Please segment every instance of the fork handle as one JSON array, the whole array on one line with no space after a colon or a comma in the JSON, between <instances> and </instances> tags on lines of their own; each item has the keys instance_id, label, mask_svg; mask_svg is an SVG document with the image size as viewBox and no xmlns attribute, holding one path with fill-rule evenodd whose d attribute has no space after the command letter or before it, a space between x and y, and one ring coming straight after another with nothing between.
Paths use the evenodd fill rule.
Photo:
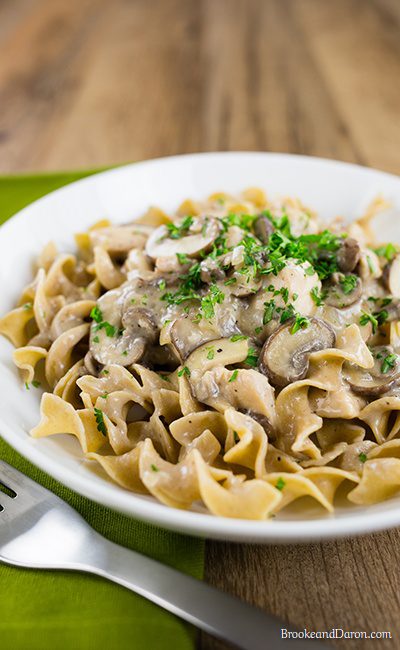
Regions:
<instances>
[{"instance_id":1,"label":"fork handle","mask_svg":"<svg viewBox=\"0 0 400 650\"><path fill-rule=\"evenodd\" d=\"M88 563L79 568L106 578L139 594L192 624L244 650L293 650L293 643L289 639L281 638L281 628L290 629L284 622L204 583L140 554L113 543L97 534L95 544L91 545L92 553ZM328 646L319 642L297 639L296 648L319 650Z\"/></svg>"}]
</instances>

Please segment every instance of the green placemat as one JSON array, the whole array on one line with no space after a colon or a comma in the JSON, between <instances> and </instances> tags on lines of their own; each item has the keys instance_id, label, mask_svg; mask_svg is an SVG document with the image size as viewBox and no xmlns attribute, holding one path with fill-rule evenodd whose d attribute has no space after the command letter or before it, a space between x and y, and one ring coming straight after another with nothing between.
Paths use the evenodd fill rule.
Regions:
<instances>
[{"instance_id":1,"label":"green placemat","mask_svg":"<svg viewBox=\"0 0 400 650\"><path fill-rule=\"evenodd\" d=\"M41 572L10 567L0 564L0 650L192 650L195 644L195 630L151 603L123 588L96 577L70 572ZM0 438L0 457L55 492L76 508L95 529L113 541L150 556L199 578L203 575L204 546L202 541L168 532L133 520L94 503L70 491L26 461ZM34 176L0 177L0 223L4 221L17 211L44 194L94 172L75 172Z\"/></svg>"}]
</instances>

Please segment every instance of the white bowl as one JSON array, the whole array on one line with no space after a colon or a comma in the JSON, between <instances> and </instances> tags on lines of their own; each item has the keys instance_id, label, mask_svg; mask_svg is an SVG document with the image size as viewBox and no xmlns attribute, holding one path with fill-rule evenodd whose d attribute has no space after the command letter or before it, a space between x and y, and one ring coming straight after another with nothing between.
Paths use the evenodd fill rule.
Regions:
<instances>
[{"instance_id":1,"label":"white bowl","mask_svg":"<svg viewBox=\"0 0 400 650\"><path fill-rule=\"evenodd\" d=\"M174 210L185 197L202 198L217 190L236 193L250 186L262 187L270 195L296 195L327 219L339 214L351 218L359 216L372 198L381 193L400 209L400 178L378 171L340 162L291 155L243 153L210 153L179 156L133 164L84 179L56 191L37 201L20 212L0 228L0 276L1 280L0 313L4 313L14 305L22 288L32 278L32 263L44 244L53 238L62 249L73 250L73 233L84 229L100 218L106 217L116 222L124 222L140 215L151 205L157 205L167 211ZM70 436L55 436L34 441L27 432L38 422L40 390L26 391L12 362L12 346L1 337L0 344L0 392L2 399L0 414L0 433L10 445L43 470L78 493L116 510L157 525L193 535L247 542L294 542L359 534L400 524L400 496L369 508L340 505L332 516L319 511L299 510L264 522L221 518L200 512L183 511L166 507L153 499L131 493L110 482L93 464L84 461L77 441ZM379 231L382 239L400 240L400 225L392 214L380 220Z\"/></svg>"}]
</instances>

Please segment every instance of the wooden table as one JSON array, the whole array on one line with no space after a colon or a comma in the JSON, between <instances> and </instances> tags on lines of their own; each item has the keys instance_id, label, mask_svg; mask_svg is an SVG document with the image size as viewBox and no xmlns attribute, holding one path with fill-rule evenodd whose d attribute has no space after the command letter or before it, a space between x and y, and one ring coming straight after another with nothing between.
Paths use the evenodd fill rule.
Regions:
<instances>
[{"instance_id":1,"label":"wooden table","mask_svg":"<svg viewBox=\"0 0 400 650\"><path fill-rule=\"evenodd\" d=\"M400 2L396 0L106 0L0 0L0 173L92 167L179 153L209 150L267 150L309 154L342 159L400 173ZM337 641L342 648L399 648L400 536L397 530L362 538L314 545L257 547L224 543L208 543L206 580L302 627L317 629L391 630L392 641ZM222 644L203 637L202 648L223 648Z\"/></svg>"}]
</instances>

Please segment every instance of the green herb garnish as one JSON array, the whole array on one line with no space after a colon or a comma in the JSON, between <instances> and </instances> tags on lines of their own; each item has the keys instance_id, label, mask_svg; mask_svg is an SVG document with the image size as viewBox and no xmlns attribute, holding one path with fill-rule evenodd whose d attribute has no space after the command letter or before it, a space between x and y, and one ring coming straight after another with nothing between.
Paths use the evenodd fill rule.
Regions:
<instances>
[{"instance_id":1,"label":"green herb garnish","mask_svg":"<svg viewBox=\"0 0 400 650\"><path fill-rule=\"evenodd\" d=\"M236 380L238 375L238 369L235 369L232 373L231 377L229 378L228 383L230 383Z\"/></svg>"},{"instance_id":2,"label":"green herb garnish","mask_svg":"<svg viewBox=\"0 0 400 650\"><path fill-rule=\"evenodd\" d=\"M248 353L248 354L245 360L245 363L253 367L256 367L258 363L258 356L255 348L251 347L250 346Z\"/></svg>"},{"instance_id":3,"label":"green herb garnish","mask_svg":"<svg viewBox=\"0 0 400 650\"><path fill-rule=\"evenodd\" d=\"M210 360L214 359L215 354L215 350L213 346L209 347L207 347L206 350L208 351L207 355L207 359Z\"/></svg>"},{"instance_id":4,"label":"green herb garnish","mask_svg":"<svg viewBox=\"0 0 400 650\"><path fill-rule=\"evenodd\" d=\"M105 436L107 435L107 431L106 426L104 420L103 412L102 410L95 407L94 410L95 418L97 426L97 430L103 434Z\"/></svg>"},{"instance_id":5,"label":"green herb garnish","mask_svg":"<svg viewBox=\"0 0 400 650\"><path fill-rule=\"evenodd\" d=\"M382 374L387 374L391 369L395 367L398 356L398 355L393 353L386 356L383 360L381 366L381 370Z\"/></svg>"},{"instance_id":6,"label":"green herb garnish","mask_svg":"<svg viewBox=\"0 0 400 650\"><path fill-rule=\"evenodd\" d=\"M342 288L345 295L347 295L353 292L357 284L358 279L356 275L352 274L349 274L341 278L339 282Z\"/></svg>"},{"instance_id":7,"label":"green herb garnish","mask_svg":"<svg viewBox=\"0 0 400 650\"><path fill-rule=\"evenodd\" d=\"M186 216L178 226L172 223L168 223L167 226L169 237L172 239L177 239L181 238L186 235L190 227L193 223L193 216Z\"/></svg>"},{"instance_id":8,"label":"green herb garnish","mask_svg":"<svg viewBox=\"0 0 400 650\"><path fill-rule=\"evenodd\" d=\"M374 248L374 252L380 257L384 257L385 258L390 262L397 255L398 251L395 246L391 243L388 243L388 244L375 249Z\"/></svg>"},{"instance_id":9,"label":"green herb garnish","mask_svg":"<svg viewBox=\"0 0 400 650\"><path fill-rule=\"evenodd\" d=\"M290 330L291 335L295 334L298 330L307 328L310 322L308 318L300 315L301 314L296 314L294 322Z\"/></svg>"},{"instance_id":10,"label":"green herb garnish","mask_svg":"<svg viewBox=\"0 0 400 650\"><path fill-rule=\"evenodd\" d=\"M282 477L279 477L276 483L275 487L280 491L282 491L286 484L286 483Z\"/></svg>"},{"instance_id":11,"label":"green herb garnish","mask_svg":"<svg viewBox=\"0 0 400 650\"><path fill-rule=\"evenodd\" d=\"M190 370L187 366L183 366L178 372L178 377L181 377L185 375L189 377L191 376L191 374Z\"/></svg>"},{"instance_id":12,"label":"green herb garnish","mask_svg":"<svg viewBox=\"0 0 400 650\"><path fill-rule=\"evenodd\" d=\"M378 325L378 321L376 317L372 314L362 311L362 315L359 320L360 326L364 326L371 322L372 328L373 333L375 334L377 330Z\"/></svg>"}]
</instances>

